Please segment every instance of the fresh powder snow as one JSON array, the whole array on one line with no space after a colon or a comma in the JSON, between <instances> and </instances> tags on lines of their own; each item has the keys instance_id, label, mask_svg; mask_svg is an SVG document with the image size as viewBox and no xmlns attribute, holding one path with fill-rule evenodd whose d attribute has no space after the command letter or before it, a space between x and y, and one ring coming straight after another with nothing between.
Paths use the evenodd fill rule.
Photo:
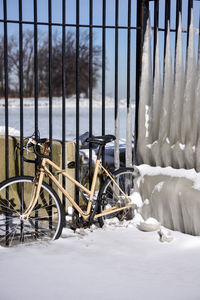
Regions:
<instances>
[{"instance_id":1,"label":"fresh powder snow","mask_svg":"<svg viewBox=\"0 0 200 300\"><path fill-rule=\"evenodd\" d=\"M110 221L103 229L93 226L89 229L80 229L75 232L65 227L61 239L48 243L44 242L10 248L0 248L0 276L1 300L20 300L26 298L30 300L41 299L45 300L66 299L78 300L83 299L94 300L153 300L158 299L167 300L171 299L176 300L189 300L199 299L200 289L199 281L200 271L199 258L200 238L176 232L170 232L174 239L170 242L161 241L162 233L158 231L150 232L141 232L136 225L137 221L134 217L133 221L125 221L121 223L115 219Z\"/></svg>"}]
</instances>

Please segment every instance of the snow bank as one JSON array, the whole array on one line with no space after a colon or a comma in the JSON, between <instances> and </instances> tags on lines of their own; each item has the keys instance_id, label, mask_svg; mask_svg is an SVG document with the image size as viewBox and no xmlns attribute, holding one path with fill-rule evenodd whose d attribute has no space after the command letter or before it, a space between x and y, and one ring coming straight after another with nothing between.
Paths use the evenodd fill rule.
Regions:
<instances>
[{"instance_id":1,"label":"snow bank","mask_svg":"<svg viewBox=\"0 0 200 300\"><path fill-rule=\"evenodd\" d=\"M101 108L102 106L102 95L98 94L93 94L93 107ZM66 107L76 108L76 96L73 96L69 98L66 98ZM41 107L49 106L49 98L47 97L40 97L38 100L38 106ZM9 107L19 107L20 105L20 99L18 98L9 98ZM53 97L52 103L53 107L61 107L62 105L62 97ZM105 98L106 108L113 108L114 106L114 98L106 96ZM34 101L36 100L32 97L28 98L24 98L23 100L23 104L25 107L28 106L34 106ZM82 108L85 107L89 107L89 99L80 96L80 100L79 103ZM120 99L119 103L121 107L126 107L127 103L127 99ZM0 99L0 107L4 107L5 105L5 101L4 99ZM133 108L134 107L134 103L132 103Z\"/></svg>"},{"instance_id":2,"label":"snow bank","mask_svg":"<svg viewBox=\"0 0 200 300\"><path fill-rule=\"evenodd\" d=\"M196 172L195 169L189 169L191 170L183 169L175 169L171 167L164 167L166 168L158 167L152 167L148 165L144 164L137 167L139 170L141 176L144 177L145 175L152 176L158 176L160 175L174 177L185 178L192 181L193 183L193 188L199 190L200 190L200 172Z\"/></svg>"},{"instance_id":3,"label":"snow bank","mask_svg":"<svg viewBox=\"0 0 200 300\"><path fill-rule=\"evenodd\" d=\"M170 167L163 168L159 167L153 167L146 165L141 165L137 167L140 175L135 180L135 185L136 191L140 193L143 200L148 205L143 205L141 209L142 218L146 219L152 217L158 220L165 227L194 235L200 235L200 220L199 216L200 208L200 173L198 173L193 169L189 170L181 169L174 169Z\"/></svg>"},{"instance_id":4,"label":"snow bank","mask_svg":"<svg viewBox=\"0 0 200 300\"><path fill-rule=\"evenodd\" d=\"M14 128L10 127L8 127L8 134L14 136L20 136L20 131ZM5 135L5 126L0 126L0 135Z\"/></svg>"},{"instance_id":5,"label":"snow bank","mask_svg":"<svg viewBox=\"0 0 200 300\"><path fill-rule=\"evenodd\" d=\"M54 300L63 298L77 300L81 299L96 300L122 300L145 299L152 300L157 299L168 300L199 299L200 289L199 280L200 272L199 259L200 239L173 231L174 239L172 243L161 243L157 232L143 232L138 230L132 222L119 223L108 225L102 229L93 228L74 232L66 228L63 231L62 238L54 242L28 245L8 249L0 248L0 284L1 288L0 295L1 299L10 300L19 300L24 299L24 295L28 295L28 300L42 299Z\"/></svg>"}]
</instances>

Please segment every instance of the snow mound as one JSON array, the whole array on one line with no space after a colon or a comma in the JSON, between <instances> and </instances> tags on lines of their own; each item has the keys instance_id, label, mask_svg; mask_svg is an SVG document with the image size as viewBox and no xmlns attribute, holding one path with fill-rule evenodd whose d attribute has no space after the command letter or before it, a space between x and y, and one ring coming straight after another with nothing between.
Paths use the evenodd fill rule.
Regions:
<instances>
[{"instance_id":1,"label":"snow mound","mask_svg":"<svg viewBox=\"0 0 200 300\"><path fill-rule=\"evenodd\" d=\"M200 190L200 183L199 185L200 179L200 172L196 172L195 169L177 169L170 167L158 167L160 166L154 167L150 166L146 164L141 164L143 165L137 166L138 171L139 169L140 176L138 180L138 184L142 181L144 176L157 176L161 175L166 176L181 178L185 178L189 180L193 181L193 188L199 190ZM160 192L163 186L162 182L161 181L160 186L156 186L157 190Z\"/></svg>"},{"instance_id":2,"label":"snow mound","mask_svg":"<svg viewBox=\"0 0 200 300\"><path fill-rule=\"evenodd\" d=\"M136 192L133 192L129 197L130 201L131 200L130 204L134 204L138 207L142 207L143 205L143 203L140 193Z\"/></svg>"},{"instance_id":3,"label":"snow mound","mask_svg":"<svg viewBox=\"0 0 200 300\"><path fill-rule=\"evenodd\" d=\"M163 242L168 242L168 243L172 241L173 240L173 236L170 230L167 229L163 227L161 227L161 228L158 232L158 233L160 237L160 241Z\"/></svg>"},{"instance_id":4,"label":"snow mound","mask_svg":"<svg viewBox=\"0 0 200 300\"><path fill-rule=\"evenodd\" d=\"M160 222L158 222L155 218L151 218L151 217L149 218L145 221L141 221L139 225L138 224L138 228L142 231L148 232L155 231L159 229L161 225Z\"/></svg>"},{"instance_id":5,"label":"snow mound","mask_svg":"<svg viewBox=\"0 0 200 300\"><path fill-rule=\"evenodd\" d=\"M8 134L14 136L20 136L20 131L14 128L10 127L8 127ZM5 135L5 126L0 126L0 135Z\"/></svg>"}]
</instances>

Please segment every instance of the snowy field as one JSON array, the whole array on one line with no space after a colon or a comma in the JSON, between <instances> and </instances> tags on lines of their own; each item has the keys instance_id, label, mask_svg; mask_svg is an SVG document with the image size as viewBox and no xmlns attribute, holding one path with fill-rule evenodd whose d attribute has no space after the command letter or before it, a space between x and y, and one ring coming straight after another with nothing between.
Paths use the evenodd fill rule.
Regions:
<instances>
[{"instance_id":1,"label":"snowy field","mask_svg":"<svg viewBox=\"0 0 200 300\"><path fill-rule=\"evenodd\" d=\"M0 248L0 299L7 300L29 299L30 300L41 299L46 300L65 299L125 300L151 299L168 300L190 300L199 299L200 289L199 281L200 271L199 258L200 238L187 235L177 232L171 232L174 240L169 243L160 242L158 232L143 232L138 230L134 221L126 222L121 225L117 222L107 225L102 229L94 228L82 230L75 233L69 229L63 229L62 238L53 242L20 246L15 248Z\"/></svg>"},{"instance_id":2,"label":"snowy field","mask_svg":"<svg viewBox=\"0 0 200 300\"><path fill-rule=\"evenodd\" d=\"M66 140L74 140L76 133L76 99L73 97L66 100ZM42 138L43 137L49 137L49 102L48 98L39 98L38 105L38 127ZM62 98L53 98L53 104L52 115L53 119L52 123L53 139L62 139ZM10 130L9 134L18 136L20 127L20 103L19 99L9 99L9 124ZM24 135L26 136L31 135L34 131L34 98L24 98ZM101 135L101 130L102 126L101 121L101 112L102 114L101 105L101 95L94 95L93 108L93 135ZM89 131L89 99L80 98L80 135L88 131ZM114 134L114 99L106 96L106 113L105 111L106 121L105 126L106 130L106 134ZM119 102L119 113L120 125L119 123L120 138L126 138L126 99L121 99ZM0 98L0 135L4 135L5 117L5 107L4 100ZM133 110L132 114L133 124L134 122L134 104L132 104Z\"/></svg>"}]
</instances>

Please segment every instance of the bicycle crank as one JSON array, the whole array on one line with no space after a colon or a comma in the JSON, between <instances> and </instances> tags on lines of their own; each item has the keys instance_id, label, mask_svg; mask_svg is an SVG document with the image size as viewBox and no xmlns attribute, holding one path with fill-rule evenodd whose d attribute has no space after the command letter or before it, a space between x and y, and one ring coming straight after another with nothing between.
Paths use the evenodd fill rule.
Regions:
<instances>
[{"instance_id":1,"label":"bicycle crank","mask_svg":"<svg viewBox=\"0 0 200 300\"><path fill-rule=\"evenodd\" d=\"M80 215L79 217L79 215L75 210L72 214L72 229L75 230L78 228L85 228L89 227L89 223L84 221Z\"/></svg>"}]
</instances>

